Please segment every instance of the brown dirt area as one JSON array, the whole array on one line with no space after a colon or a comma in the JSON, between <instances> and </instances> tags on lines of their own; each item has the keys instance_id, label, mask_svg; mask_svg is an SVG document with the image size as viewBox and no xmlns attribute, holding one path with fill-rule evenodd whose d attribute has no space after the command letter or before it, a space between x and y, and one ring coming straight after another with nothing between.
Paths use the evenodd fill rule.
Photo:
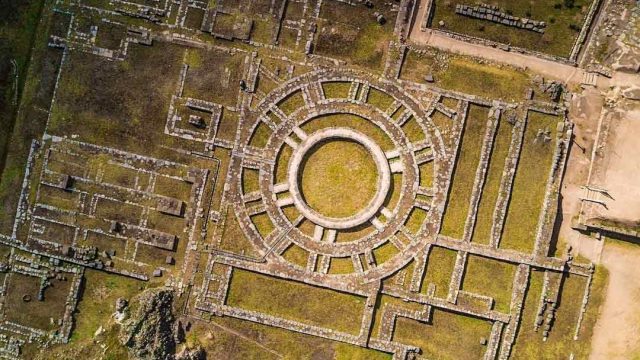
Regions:
<instances>
[{"instance_id":1,"label":"brown dirt area","mask_svg":"<svg viewBox=\"0 0 640 360\"><path fill-rule=\"evenodd\" d=\"M637 309L640 301L640 269L637 265L640 254L640 246L633 244L622 243L617 241L606 240L600 263L609 270L609 285L606 292L605 302L602 307L599 319L595 326L590 359L638 359L640 355L640 313Z\"/></svg>"}]
</instances>

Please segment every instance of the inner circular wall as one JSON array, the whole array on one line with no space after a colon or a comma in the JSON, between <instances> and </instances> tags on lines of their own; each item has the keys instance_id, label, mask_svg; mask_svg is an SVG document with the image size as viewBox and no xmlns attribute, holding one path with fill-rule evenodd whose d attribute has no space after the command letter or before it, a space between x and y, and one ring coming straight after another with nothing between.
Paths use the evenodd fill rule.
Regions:
<instances>
[{"instance_id":1,"label":"inner circular wall","mask_svg":"<svg viewBox=\"0 0 640 360\"><path fill-rule=\"evenodd\" d=\"M334 127L336 128L328 128L317 131L302 141L294 151L289 164L288 177L289 189L295 205L304 216L315 224L331 229L346 229L353 228L370 220L378 211L383 204L390 187L391 175L389 165L384 152L375 142L365 135L349 128ZM376 186L377 190L375 195L361 211L349 217L343 218L335 218L326 216L316 211L309 206L302 195L299 182L300 176L299 172L303 161L310 149L322 142L335 139L344 139L360 143L372 154L378 174Z\"/></svg>"}]
</instances>

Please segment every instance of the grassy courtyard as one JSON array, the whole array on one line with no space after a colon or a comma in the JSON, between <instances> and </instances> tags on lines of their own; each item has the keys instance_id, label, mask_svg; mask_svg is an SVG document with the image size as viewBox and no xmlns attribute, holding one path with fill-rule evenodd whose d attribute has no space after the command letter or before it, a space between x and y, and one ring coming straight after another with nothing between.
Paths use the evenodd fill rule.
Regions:
<instances>
[{"instance_id":1,"label":"grassy courtyard","mask_svg":"<svg viewBox=\"0 0 640 360\"><path fill-rule=\"evenodd\" d=\"M484 346L480 344L480 337L488 338L491 330L491 323L489 322L440 310L434 310L432 317L432 321L427 324L410 319L400 317L397 321L397 328L392 339L417 346L422 349L423 355L431 359L474 359L481 358L485 350Z\"/></svg>"},{"instance_id":2,"label":"grassy courtyard","mask_svg":"<svg viewBox=\"0 0 640 360\"><path fill-rule=\"evenodd\" d=\"M527 252L531 252L534 248L535 240L540 213L542 209L545 195L547 182L551 168L556 141L556 125L560 118L535 112L530 112L526 126L522 147L513 185L500 246L506 248ZM551 139L547 143L538 137L538 132L549 130Z\"/></svg>"},{"instance_id":3,"label":"grassy courtyard","mask_svg":"<svg viewBox=\"0 0 640 360\"><path fill-rule=\"evenodd\" d=\"M462 238L469 208L470 201L481 152L488 119L489 108L472 105L469 109L462 137L461 145L456 163L447 206L444 217L441 233L447 236L458 238Z\"/></svg>"},{"instance_id":4,"label":"grassy courtyard","mask_svg":"<svg viewBox=\"0 0 640 360\"><path fill-rule=\"evenodd\" d=\"M493 223L493 216L501 182L506 158L508 154L512 136L513 126L504 120L498 124L498 128L495 136L490 160L485 180L482 191L474 229L471 241L487 244L491 241L491 231Z\"/></svg>"},{"instance_id":5,"label":"grassy courtyard","mask_svg":"<svg viewBox=\"0 0 640 360\"><path fill-rule=\"evenodd\" d=\"M534 2L522 0L494 0L489 3L498 7L505 13L524 18L546 22L547 26L544 34L495 23L491 21L463 16L455 13L455 7L458 3L447 0L435 0L434 5L434 13L432 21L432 27L512 45L553 55L568 57L585 19L591 0L539 0ZM462 3L468 5L476 5L472 2ZM440 21L444 21L444 27L439 26Z\"/></svg>"},{"instance_id":6,"label":"grassy courtyard","mask_svg":"<svg viewBox=\"0 0 640 360\"><path fill-rule=\"evenodd\" d=\"M281 317L317 326L322 326L349 333L357 333L360 327L360 320L364 306L364 298L304 284L280 279L243 270L234 270L226 303L228 305L245 309L264 312L270 315Z\"/></svg>"},{"instance_id":7,"label":"grassy courtyard","mask_svg":"<svg viewBox=\"0 0 640 360\"><path fill-rule=\"evenodd\" d=\"M302 178L301 188L303 196L311 208L326 216L337 218L342 218L354 215L364 208L370 199L374 198L377 188L377 172L375 163L372 156L364 146L355 142L347 141L330 141L321 144L310 151L302 164L300 173Z\"/></svg>"}]
</instances>

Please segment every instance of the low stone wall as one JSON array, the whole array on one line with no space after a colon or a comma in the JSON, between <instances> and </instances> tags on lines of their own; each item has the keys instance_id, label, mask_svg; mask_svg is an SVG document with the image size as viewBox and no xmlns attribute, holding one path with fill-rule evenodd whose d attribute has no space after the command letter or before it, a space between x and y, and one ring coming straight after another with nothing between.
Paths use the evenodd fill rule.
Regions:
<instances>
[{"instance_id":1,"label":"low stone wall","mask_svg":"<svg viewBox=\"0 0 640 360\"><path fill-rule=\"evenodd\" d=\"M421 31L425 31L429 28L435 31L448 36L454 39L485 46L499 48L505 51L515 52L565 64L573 66L577 66L578 56L586 41L590 30L594 23L594 20L598 11L601 7L603 0L594 0L589 9L589 12L585 18L581 32L575 42L569 55L565 57L547 54L532 50L513 46L498 42L482 38L462 34L444 29L437 29L432 27L432 21L434 14L434 0L428 0L426 4L427 9L423 18L420 23Z\"/></svg>"},{"instance_id":2,"label":"low stone wall","mask_svg":"<svg viewBox=\"0 0 640 360\"><path fill-rule=\"evenodd\" d=\"M603 0L594 0L592 3L588 13L583 24L581 31L578 37L575 42L570 55L569 60L573 62L577 62L582 49L586 42L588 35L594 24L594 20L598 11L601 7Z\"/></svg>"},{"instance_id":3,"label":"low stone wall","mask_svg":"<svg viewBox=\"0 0 640 360\"><path fill-rule=\"evenodd\" d=\"M546 54L540 52L519 47L517 47L494 41L477 37L466 35L443 29L431 29L435 32L439 32L452 38L474 44L497 48L506 51L524 54L526 55L533 56L546 60L553 61L572 66L577 66L576 62L564 57Z\"/></svg>"},{"instance_id":4,"label":"low stone wall","mask_svg":"<svg viewBox=\"0 0 640 360\"><path fill-rule=\"evenodd\" d=\"M497 7L483 4L479 6L473 6L457 4L455 11L457 14L474 18L486 20L509 26L541 33L545 33L546 23L542 21L538 21L526 18L516 17L499 11Z\"/></svg>"}]
</instances>

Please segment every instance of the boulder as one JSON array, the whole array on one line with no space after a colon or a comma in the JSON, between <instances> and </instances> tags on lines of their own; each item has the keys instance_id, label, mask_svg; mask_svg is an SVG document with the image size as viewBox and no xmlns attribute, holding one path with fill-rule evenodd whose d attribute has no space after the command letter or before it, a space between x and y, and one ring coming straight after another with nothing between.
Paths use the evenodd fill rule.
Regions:
<instances>
[{"instance_id":1,"label":"boulder","mask_svg":"<svg viewBox=\"0 0 640 360\"><path fill-rule=\"evenodd\" d=\"M166 288L155 288L144 291L133 300L137 303L137 310L126 320L122 324L119 336L119 341L129 349L130 358L142 360L163 359L172 360L176 359L176 318L174 310L174 293L172 289Z\"/></svg>"},{"instance_id":2,"label":"boulder","mask_svg":"<svg viewBox=\"0 0 640 360\"><path fill-rule=\"evenodd\" d=\"M622 95L626 98L632 100L640 100L640 87L639 87L633 86L635 87L630 87L623 90L622 91Z\"/></svg>"}]
</instances>

